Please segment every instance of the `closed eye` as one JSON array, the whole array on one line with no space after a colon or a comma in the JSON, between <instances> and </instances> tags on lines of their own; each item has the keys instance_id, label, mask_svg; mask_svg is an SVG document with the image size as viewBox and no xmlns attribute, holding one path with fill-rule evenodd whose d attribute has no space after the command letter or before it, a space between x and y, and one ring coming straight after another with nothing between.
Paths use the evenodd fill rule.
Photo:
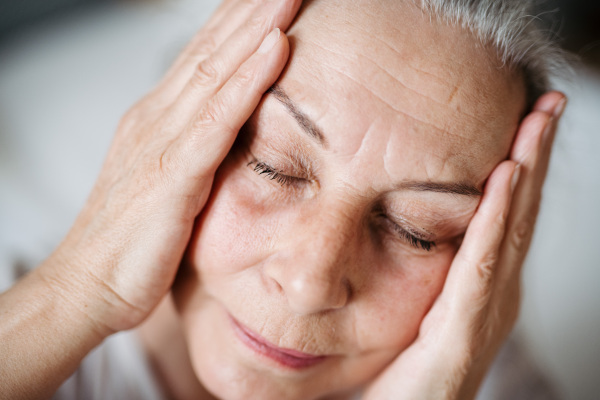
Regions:
<instances>
[{"instance_id":1,"label":"closed eye","mask_svg":"<svg viewBox=\"0 0 600 400\"><path fill-rule=\"evenodd\" d=\"M436 243L433 241L429 241L421 238L410 232L409 230L402 227L389 219L387 215L383 214L378 214L377 217L384 222L385 227L402 240L410 245L415 248L424 250L428 252L436 247Z\"/></svg>"},{"instance_id":2,"label":"closed eye","mask_svg":"<svg viewBox=\"0 0 600 400\"><path fill-rule=\"evenodd\" d=\"M427 241L419 238L410 233L406 230L396 224L392 222L395 231L402 239L406 240L409 244L418 249L422 249L429 252L436 246L435 242L431 241Z\"/></svg>"},{"instance_id":3,"label":"closed eye","mask_svg":"<svg viewBox=\"0 0 600 400\"><path fill-rule=\"evenodd\" d=\"M298 183L305 180L302 178L296 177L285 174L264 162L260 161L256 159L254 159L248 163L247 166L252 167L254 171L259 175L271 180L275 181L284 187Z\"/></svg>"}]
</instances>

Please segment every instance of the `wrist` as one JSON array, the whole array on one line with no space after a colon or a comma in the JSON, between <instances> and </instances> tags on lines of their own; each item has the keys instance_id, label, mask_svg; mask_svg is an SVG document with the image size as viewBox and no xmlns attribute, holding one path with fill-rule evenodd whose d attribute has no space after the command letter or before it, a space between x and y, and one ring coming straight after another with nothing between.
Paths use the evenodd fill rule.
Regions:
<instances>
[{"instance_id":1,"label":"wrist","mask_svg":"<svg viewBox=\"0 0 600 400\"><path fill-rule=\"evenodd\" d=\"M36 279L49 301L69 319L71 324L95 337L100 341L121 329L111 305L115 303L109 289L84 268L76 267L81 264L76 261L76 257L65 257L58 250L48 258L42 265L32 272L32 278Z\"/></svg>"},{"instance_id":2,"label":"wrist","mask_svg":"<svg viewBox=\"0 0 600 400\"><path fill-rule=\"evenodd\" d=\"M56 390L60 384L74 372L84 357L110 334L108 330L94 321L85 310L85 306L78 303L78 296L72 297L65 295L66 290L47 275L48 266L42 266L23 278L7 291L0 295L0 314L2 315L0 327L0 356L3 374L2 383L3 393L9 398L20 399L45 397Z\"/></svg>"}]
</instances>

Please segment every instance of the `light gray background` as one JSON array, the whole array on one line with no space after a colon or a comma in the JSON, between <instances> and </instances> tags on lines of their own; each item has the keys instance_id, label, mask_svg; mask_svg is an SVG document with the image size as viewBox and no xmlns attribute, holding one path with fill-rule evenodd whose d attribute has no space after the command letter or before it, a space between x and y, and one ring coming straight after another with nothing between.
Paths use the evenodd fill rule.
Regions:
<instances>
[{"instance_id":1,"label":"light gray background","mask_svg":"<svg viewBox=\"0 0 600 400\"><path fill-rule=\"evenodd\" d=\"M120 116L160 78L172 59L215 7L218 1L173 0L160 3L133 3L103 5L22 31L0 45L0 273L16 260L34 266L52 251L66 232L93 184ZM568 93L570 100L559 134L544 195L544 202L533 247L526 266L522 314L514 333L526 342L526 346L566 399L597 399L600 392L600 181L600 158L596 155L600 149L600 73L580 67L570 82L557 82L557 86Z\"/></svg>"}]
</instances>

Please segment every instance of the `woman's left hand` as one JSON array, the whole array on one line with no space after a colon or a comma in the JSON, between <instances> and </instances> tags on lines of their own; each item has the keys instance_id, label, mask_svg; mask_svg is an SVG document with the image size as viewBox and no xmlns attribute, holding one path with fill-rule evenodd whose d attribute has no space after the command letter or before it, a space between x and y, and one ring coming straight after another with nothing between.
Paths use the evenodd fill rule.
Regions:
<instances>
[{"instance_id":1,"label":"woman's left hand","mask_svg":"<svg viewBox=\"0 0 600 400\"><path fill-rule=\"evenodd\" d=\"M509 159L499 164L488 179L480 205L469 225L463 242L452 264L442 292L422 322L417 338L366 389L363 400L405 399L472 399L500 347L516 321L519 309L521 268L530 244L541 198L541 191L548 167L550 153L557 124L566 103L566 97L558 92L549 92L538 100L533 110L523 121L518 131Z\"/></svg>"}]
</instances>

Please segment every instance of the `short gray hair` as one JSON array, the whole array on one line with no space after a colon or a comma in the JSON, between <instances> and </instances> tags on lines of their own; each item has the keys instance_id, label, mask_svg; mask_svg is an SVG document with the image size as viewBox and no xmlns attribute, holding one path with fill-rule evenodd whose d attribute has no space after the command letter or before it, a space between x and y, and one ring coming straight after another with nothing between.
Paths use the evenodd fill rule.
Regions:
<instances>
[{"instance_id":1,"label":"short gray hair","mask_svg":"<svg viewBox=\"0 0 600 400\"><path fill-rule=\"evenodd\" d=\"M414 0L421 9L450 24L463 27L476 36L484 45L491 46L496 52L502 66L522 71L527 89L527 103L530 108L540 95L549 90L551 77L570 70L571 61L569 55L557 45L556 35L544 27L534 9L535 5L533 0Z\"/></svg>"}]
</instances>

